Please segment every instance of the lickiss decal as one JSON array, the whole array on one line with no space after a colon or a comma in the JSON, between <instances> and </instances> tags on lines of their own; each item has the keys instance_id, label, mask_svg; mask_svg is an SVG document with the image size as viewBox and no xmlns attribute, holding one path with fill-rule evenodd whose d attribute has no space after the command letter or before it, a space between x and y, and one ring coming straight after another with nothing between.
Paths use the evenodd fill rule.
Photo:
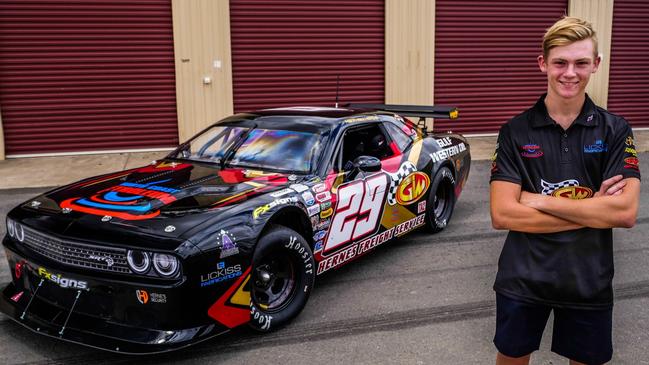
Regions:
<instances>
[{"instance_id":1,"label":"lickiss decal","mask_svg":"<svg viewBox=\"0 0 649 365\"><path fill-rule=\"evenodd\" d=\"M87 198L80 198L78 197L65 200L59 204L62 209L69 209L95 215L116 217L128 220L139 220L152 218L158 216L160 212L152 203L157 201L165 205L170 204L178 199L173 195L181 190L159 185L170 180L168 179L144 184L129 182L125 182L118 185L101 191L94 195Z\"/></svg>"},{"instance_id":2,"label":"lickiss decal","mask_svg":"<svg viewBox=\"0 0 649 365\"><path fill-rule=\"evenodd\" d=\"M541 179L542 190L542 194L558 197L563 197L573 199L583 199L593 197L593 191L589 187L580 186L578 180L574 179L565 180L557 183L552 183Z\"/></svg>"}]
</instances>

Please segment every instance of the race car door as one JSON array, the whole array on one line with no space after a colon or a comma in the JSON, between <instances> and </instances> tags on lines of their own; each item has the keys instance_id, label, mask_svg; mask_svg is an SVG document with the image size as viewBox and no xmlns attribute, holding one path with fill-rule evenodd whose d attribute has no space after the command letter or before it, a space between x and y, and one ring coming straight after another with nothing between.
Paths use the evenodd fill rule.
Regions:
<instances>
[{"instance_id":1,"label":"race car door","mask_svg":"<svg viewBox=\"0 0 649 365\"><path fill-rule=\"evenodd\" d=\"M391 176L383 170L386 165L398 164L401 157L399 152L392 149L384 130L379 124L375 123L351 128L346 131L339 145L333 161L333 173L338 176L339 186L332 186L337 199L330 227L323 248L323 257L351 246L363 238L378 232L381 226L381 219L389 187L391 183ZM367 159L368 155L381 161L381 168L374 171L370 169L361 169L358 165L359 157Z\"/></svg>"}]
</instances>

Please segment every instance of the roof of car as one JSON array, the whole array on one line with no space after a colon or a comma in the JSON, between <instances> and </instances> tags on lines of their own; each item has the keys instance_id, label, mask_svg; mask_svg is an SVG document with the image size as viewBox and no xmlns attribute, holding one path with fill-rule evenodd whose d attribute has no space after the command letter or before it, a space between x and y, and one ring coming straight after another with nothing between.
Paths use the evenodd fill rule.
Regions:
<instances>
[{"instance_id":1,"label":"roof of car","mask_svg":"<svg viewBox=\"0 0 649 365\"><path fill-rule=\"evenodd\" d=\"M377 110L363 109L334 108L332 107L286 107L284 108L275 108L258 110L251 113L252 114L256 114L260 116L314 116L331 119L338 119L345 118L362 114L375 114Z\"/></svg>"},{"instance_id":2,"label":"roof of car","mask_svg":"<svg viewBox=\"0 0 649 365\"><path fill-rule=\"evenodd\" d=\"M385 114L385 112L378 112L374 110L362 109L354 109L323 107L288 107L282 108L263 109L251 112L237 114L224 120L223 122L235 122L249 121L255 123L258 127L265 128L294 130L315 131L332 128L341 123L347 121L371 120L376 114Z\"/></svg>"}]
</instances>

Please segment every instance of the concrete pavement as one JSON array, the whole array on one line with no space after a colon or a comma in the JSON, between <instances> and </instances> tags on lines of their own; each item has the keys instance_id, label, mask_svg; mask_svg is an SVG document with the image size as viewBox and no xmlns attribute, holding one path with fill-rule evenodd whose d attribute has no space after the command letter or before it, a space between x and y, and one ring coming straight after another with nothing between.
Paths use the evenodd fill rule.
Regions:
<instances>
[{"instance_id":1,"label":"concrete pavement","mask_svg":"<svg viewBox=\"0 0 649 365\"><path fill-rule=\"evenodd\" d=\"M106 173L147 165L154 160L164 157L168 152L118 153L111 153L49 157L17 158L0 161L0 189L27 188L59 186L85 178ZM468 137L473 161L489 159L493 154L496 136L474 137ZM649 151L649 130L634 131L637 152L644 152Z\"/></svg>"}]
</instances>

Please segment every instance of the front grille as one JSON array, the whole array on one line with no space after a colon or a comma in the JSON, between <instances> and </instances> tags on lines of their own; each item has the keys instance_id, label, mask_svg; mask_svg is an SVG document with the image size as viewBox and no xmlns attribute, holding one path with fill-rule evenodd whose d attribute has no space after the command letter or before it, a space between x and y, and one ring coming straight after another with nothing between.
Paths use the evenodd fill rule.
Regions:
<instances>
[{"instance_id":1,"label":"front grille","mask_svg":"<svg viewBox=\"0 0 649 365\"><path fill-rule=\"evenodd\" d=\"M131 273L127 262L125 249L84 244L67 240L60 239L37 231L27 227L23 226L25 234L23 244L33 251L52 260L64 264L84 268L117 273Z\"/></svg>"}]
</instances>

